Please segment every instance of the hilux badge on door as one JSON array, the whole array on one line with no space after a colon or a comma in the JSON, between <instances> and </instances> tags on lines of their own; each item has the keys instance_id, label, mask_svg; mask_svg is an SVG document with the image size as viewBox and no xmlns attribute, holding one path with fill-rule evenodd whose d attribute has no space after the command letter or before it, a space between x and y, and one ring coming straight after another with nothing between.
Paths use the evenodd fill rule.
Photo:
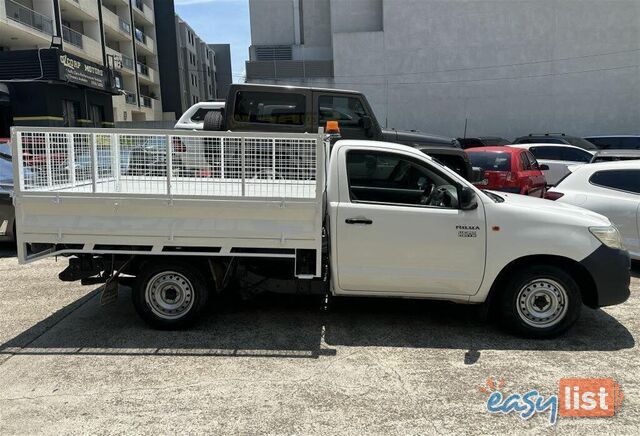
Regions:
<instances>
[{"instance_id":1,"label":"hilux badge on door","mask_svg":"<svg viewBox=\"0 0 640 436\"><path fill-rule=\"evenodd\" d=\"M458 231L458 237L463 238L476 238L478 230L480 230L480 226L456 226L456 230Z\"/></svg>"}]
</instances>

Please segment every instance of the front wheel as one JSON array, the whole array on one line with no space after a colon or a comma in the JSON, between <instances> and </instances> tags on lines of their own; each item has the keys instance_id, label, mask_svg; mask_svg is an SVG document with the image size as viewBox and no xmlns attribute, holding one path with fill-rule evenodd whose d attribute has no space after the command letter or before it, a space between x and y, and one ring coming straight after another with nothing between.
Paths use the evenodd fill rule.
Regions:
<instances>
[{"instance_id":1,"label":"front wheel","mask_svg":"<svg viewBox=\"0 0 640 436\"><path fill-rule=\"evenodd\" d=\"M578 285L572 277L559 268L552 266L541 265L526 268L515 272L507 283L501 295L499 305L503 323L511 330L523 336L535 338L549 338L557 336L569 329L578 319L581 311L582 301Z\"/></svg>"},{"instance_id":2,"label":"front wheel","mask_svg":"<svg viewBox=\"0 0 640 436\"><path fill-rule=\"evenodd\" d=\"M207 303L209 291L206 280L197 269L190 265L180 262L170 263L160 262L158 263L148 263L143 266L132 292L133 303L138 313L148 324L154 328L165 330L181 329L190 325L195 321Z\"/></svg>"}]
</instances>

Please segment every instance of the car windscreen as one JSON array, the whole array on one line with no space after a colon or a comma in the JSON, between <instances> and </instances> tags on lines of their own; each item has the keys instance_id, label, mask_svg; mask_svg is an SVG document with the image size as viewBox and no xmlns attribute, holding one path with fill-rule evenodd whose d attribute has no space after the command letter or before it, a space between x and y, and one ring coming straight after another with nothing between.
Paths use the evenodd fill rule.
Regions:
<instances>
[{"instance_id":1,"label":"car windscreen","mask_svg":"<svg viewBox=\"0 0 640 436\"><path fill-rule=\"evenodd\" d=\"M479 167L487 171L511 171L511 154L503 152L470 152L468 155L471 162L474 167Z\"/></svg>"}]
</instances>

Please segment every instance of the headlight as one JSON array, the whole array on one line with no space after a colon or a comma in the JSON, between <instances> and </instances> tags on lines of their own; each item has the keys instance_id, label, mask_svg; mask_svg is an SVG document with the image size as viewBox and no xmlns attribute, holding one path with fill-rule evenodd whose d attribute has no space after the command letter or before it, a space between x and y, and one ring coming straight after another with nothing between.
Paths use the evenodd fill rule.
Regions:
<instances>
[{"instance_id":1,"label":"headlight","mask_svg":"<svg viewBox=\"0 0 640 436\"><path fill-rule=\"evenodd\" d=\"M589 229L592 234L601 242L608 247L618 249L624 249L621 236L618 230L615 226L608 226L606 227L590 227Z\"/></svg>"}]
</instances>

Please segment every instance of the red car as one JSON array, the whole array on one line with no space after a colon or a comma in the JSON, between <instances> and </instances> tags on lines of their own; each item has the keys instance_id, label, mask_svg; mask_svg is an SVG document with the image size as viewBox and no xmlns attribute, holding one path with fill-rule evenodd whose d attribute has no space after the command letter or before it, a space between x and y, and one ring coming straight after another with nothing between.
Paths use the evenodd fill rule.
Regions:
<instances>
[{"instance_id":1,"label":"red car","mask_svg":"<svg viewBox=\"0 0 640 436\"><path fill-rule=\"evenodd\" d=\"M546 190L546 181L543 171L549 168L545 165L540 165L532 154L527 150L505 146L497 146L493 147L471 148L466 150L473 167L479 167L485 171L485 179L474 184L479 188L528 195L543 198Z\"/></svg>"}]
</instances>

